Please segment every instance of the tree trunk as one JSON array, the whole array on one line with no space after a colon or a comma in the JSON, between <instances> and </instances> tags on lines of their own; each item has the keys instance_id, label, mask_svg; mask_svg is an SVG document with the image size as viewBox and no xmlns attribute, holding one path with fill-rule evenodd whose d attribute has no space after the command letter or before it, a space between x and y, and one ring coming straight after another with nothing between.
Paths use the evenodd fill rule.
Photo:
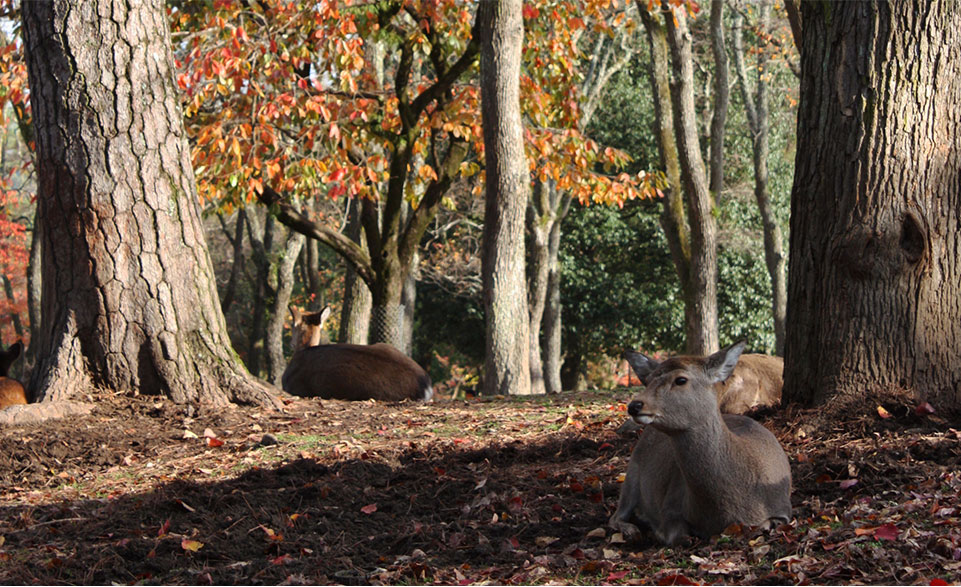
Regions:
<instances>
[{"instance_id":1,"label":"tree trunk","mask_svg":"<svg viewBox=\"0 0 961 587\"><path fill-rule=\"evenodd\" d=\"M693 303L692 322L688 324L687 350L693 354L706 355L719 350L716 288L717 286L717 260L715 219L712 214L713 205L699 145L693 90L693 65L691 38L683 11L677 10L666 18L667 38L672 57L671 91L677 147L690 226L691 244L690 289ZM664 1L665 10L670 10Z\"/></svg>"},{"instance_id":2,"label":"tree trunk","mask_svg":"<svg viewBox=\"0 0 961 587\"><path fill-rule=\"evenodd\" d=\"M530 365L531 393L536 394L546 393L544 374L544 363L542 359L540 337L546 303L549 281L549 243L551 228L555 222L554 215L551 205L549 192L552 187L546 182L535 179L534 192L527 210L528 229L531 246L528 284L529 306Z\"/></svg>"},{"instance_id":3,"label":"tree trunk","mask_svg":"<svg viewBox=\"0 0 961 587\"><path fill-rule=\"evenodd\" d=\"M498 0L481 3L478 7L476 28L480 42L481 109L485 148L486 194L482 257L482 277L486 327L486 356L484 382L485 393L527 395L531 393L529 342L529 329L525 275L524 234L525 211L529 195L529 171L525 154L519 96L521 55L523 39L522 0Z\"/></svg>"},{"instance_id":4,"label":"tree trunk","mask_svg":"<svg viewBox=\"0 0 961 587\"><path fill-rule=\"evenodd\" d=\"M565 195L562 200L559 216L552 226L548 244L548 288L545 307L545 315L543 323L545 392L550 393L560 393L563 388L561 378L561 372L563 360L562 353L562 312L559 255L562 221L569 211L572 199L569 195Z\"/></svg>"},{"instance_id":5,"label":"tree trunk","mask_svg":"<svg viewBox=\"0 0 961 587\"><path fill-rule=\"evenodd\" d=\"M272 388L248 375L232 349L217 297L215 277L205 243L193 173L183 129L179 95L174 84L169 32L162 0L122 4L110 0L23 2L22 14L38 156L38 204L41 209L43 249L42 321L37 367L31 380L35 399L56 401L100 388L164 395L177 402L280 404Z\"/></svg>"},{"instance_id":6,"label":"tree trunk","mask_svg":"<svg viewBox=\"0 0 961 587\"><path fill-rule=\"evenodd\" d=\"M710 131L710 182L709 187L715 198L719 203L723 184L724 140L725 127L729 102L729 68L724 36L723 19L724 0L712 0L711 6L710 21L712 51L715 63L714 74L714 105Z\"/></svg>"},{"instance_id":7,"label":"tree trunk","mask_svg":"<svg viewBox=\"0 0 961 587\"><path fill-rule=\"evenodd\" d=\"M25 352L24 365L24 373L31 373L36 361L41 321L42 271L42 225L40 215L40 208L38 204L35 210L29 257L29 263L27 269L27 297L29 321L30 343Z\"/></svg>"},{"instance_id":8,"label":"tree trunk","mask_svg":"<svg viewBox=\"0 0 961 587\"><path fill-rule=\"evenodd\" d=\"M273 216L266 214L263 221L255 211L251 210L245 217L248 233L248 238L251 245L256 271L252 285L254 296L252 301L253 311L248 329L247 354L246 366L251 373L260 374L262 369L262 358L266 336L265 326L270 305L276 285L271 286L272 260L275 234L278 228Z\"/></svg>"},{"instance_id":9,"label":"tree trunk","mask_svg":"<svg viewBox=\"0 0 961 587\"><path fill-rule=\"evenodd\" d=\"M243 248L243 239L245 224L245 208L240 208L236 215L232 238L230 234L230 229L222 216L218 216L225 236L232 245L231 273L221 295L221 310L226 315L233 302L244 261Z\"/></svg>"},{"instance_id":10,"label":"tree trunk","mask_svg":"<svg viewBox=\"0 0 961 587\"><path fill-rule=\"evenodd\" d=\"M304 244L305 236L291 231L288 235L286 244L276 265L277 284L267 318L265 344L266 369L269 381L278 387L287 364L285 357L283 342L283 332L294 283L294 270Z\"/></svg>"},{"instance_id":11,"label":"tree trunk","mask_svg":"<svg viewBox=\"0 0 961 587\"><path fill-rule=\"evenodd\" d=\"M752 139L755 180L755 195L762 221L766 265L772 282L772 312L774 323L776 355L783 356L784 350L787 297L786 270L787 258L783 250L781 230L776 218L767 188L768 182L769 127L768 114L768 103L764 73L767 63L764 51L758 52L756 88L752 95L744 61L742 26L742 17L737 15L735 21L734 50L736 71L747 116ZM766 28L770 11L769 3L765 1L759 6L759 23Z\"/></svg>"},{"instance_id":12,"label":"tree trunk","mask_svg":"<svg viewBox=\"0 0 961 587\"><path fill-rule=\"evenodd\" d=\"M360 278L351 264L347 263L345 282L344 304L342 310L339 337L339 342L354 344L368 344L368 333L371 317L371 307L372 303L370 290ZM348 204L348 219L345 231L348 237L363 247L362 228L360 220L360 202L356 199L351 199Z\"/></svg>"},{"instance_id":13,"label":"tree trunk","mask_svg":"<svg viewBox=\"0 0 961 587\"><path fill-rule=\"evenodd\" d=\"M789 289L784 396L791 401L822 404L846 397L856 401L867 391L906 387L937 406L961 407L961 278L961 183L961 15L954 2L935 0L922 3L802 3L803 35L797 161L792 197Z\"/></svg>"}]
</instances>

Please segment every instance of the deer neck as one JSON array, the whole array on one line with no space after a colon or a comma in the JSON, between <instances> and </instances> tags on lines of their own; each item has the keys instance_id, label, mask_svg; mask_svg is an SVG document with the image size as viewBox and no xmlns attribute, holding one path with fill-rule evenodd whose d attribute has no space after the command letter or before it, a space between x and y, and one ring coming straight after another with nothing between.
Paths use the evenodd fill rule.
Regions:
<instances>
[{"instance_id":1,"label":"deer neck","mask_svg":"<svg viewBox=\"0 0 961 587\"><path fill-rule=\"evenodd\" d=\"M718 410L710 417L689 428L670 436L675 453L688 485L696 495L715 495L718 485L735 476L735 459L732 454L733 444L732 434L724 422Z\"/></svg>"}]
</instances>

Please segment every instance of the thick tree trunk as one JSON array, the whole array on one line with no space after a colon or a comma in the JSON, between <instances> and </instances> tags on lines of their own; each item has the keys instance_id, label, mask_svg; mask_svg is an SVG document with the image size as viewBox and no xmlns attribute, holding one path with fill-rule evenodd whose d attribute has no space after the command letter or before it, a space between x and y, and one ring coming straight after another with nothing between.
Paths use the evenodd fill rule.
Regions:
<instances>
[{"instance_id":1,"label":"thick tree trunk","mask_svg":"<svg viewBox=\"0 0 961 587\"><path fill-rule=\"evenodd\" d=\"M671 91L677 147L690 227L691 243L690 289L693 305L688 331L687 347L690 353L705 355L718 351L717 284L717 256L715 219L712 214L713 203L699 146L693 90L693 62L690 37L684 13L679 9L666 18L667 38L672 57ZM669 10L665 1L665 10Z\"/></svg>"},{"instance_id":2,"label":"thick tree trunk","mask_svg":"<svg viewBox=\"0 0 961 587\"><path fill-rule=\"evenodd\" d=\"M99 388L164 395L176 401L222 405L232 402L280 405L271 388L248 374L231 348L217 296L215 279L204 236L177 91L171 69L170 40L163 1L150 0L129 4L100 0L23 2L22 14L38 152L38 199L43 227L43 289L39 360L31 383L37 399L64 399Z\"/></svg>"},{"instance_id":3,"label":"thick tree trunk","mask_svg":"<svg viewBox=\"0 0 961 587\"><path fill-rule=\"evenodd\" d=\"M486 326L486 356L484 382L485 393L526 395L531 393L529 342L529 329L525 275L524 234L525 212L529 195L529 171L525 154L519 96L521 55L523 39L522 0L498 0L481 3L478 8L476 26L481 47L480 63L482 119L485 147L486 191L482 271Z\"/></svg>"},{"instance_id":4,"label":"thick tree trunk","mask_svg":"<svg viewBox=\"0 0 961 587\"><path fill-rule=\"evenodd\" d=\"M961 218L961 14L954 2L938 0L920 3L803 3L802 71L796 172L792 196L790 268L784 396L791 401L822 404L844 396L856 400L876 388L907 388L936 405L961 406Z\"/></svg>"},{"instance_id":5,"label":"thick tree trunk","mask_svg":"<svg viewBox=\"0 0 961 587\"><path fill-rule=\"evenodd\" d=\"M784 350L787 298L786 270L787 258L783 250L781 230L776 218L767 187L769 178L767 164L769 149L768 101L764 74L767 62L764 50L758 53L756 88L752 93L746 71L742 38L742 17L738 14L735 21L734 50L736 71L747 116L752 140L755 181L755 197L761 214L766 264L772 282L772 312L774 324L776 355L783 356ZM762 2L759 8L759 21L763 27L767 25L770 8L768 2Z\"/></svg>"},{"instance_id":6,"label":"thick tree trunk","mask_svg":"<svg viewBox=\"0 0 961 587\"><path fill-rule=\"evenodd\" d=\"M251 244L256 271L252 285L254 296L252 303L253 311L248 331L246 366L252 374L260 374L262 370L264 349L266 337L266 324L268 312L276 289L276 280L273 274L273 252L275 236L278 230L282 230L272 215L266 214L263 219L252 209L245 217L248 233L248 239Z\"/></svg>"}]
</instances>

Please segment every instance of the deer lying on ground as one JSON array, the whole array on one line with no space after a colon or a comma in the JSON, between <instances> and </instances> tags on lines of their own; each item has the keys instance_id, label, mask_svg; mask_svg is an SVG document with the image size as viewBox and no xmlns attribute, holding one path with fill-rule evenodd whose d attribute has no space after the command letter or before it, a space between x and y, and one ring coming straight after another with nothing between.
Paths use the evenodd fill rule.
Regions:
<instances>
[{"instance_id":1,"label":"deer lying on ground","mask_svg":"<svg viewBox=\"0 0 961 587\"><path fill-rule=\"evenodd\" d=\"M282 378L283 389L290 394L303 397L319 397L327 399L400 401L406 399L430 401L433 395L430 377L417 363L389 344L381 343L372 345L328 344L323 339L323 326L331 311L329 306L319 313L303 313L293 305L289 309L293 318L293 353Z\"/></svg>"},{"instance_id":2,"label":"deer lying on ground","mask_svg":"<svg viewBox=\"0 0 961 587\"><path fill-rule=\"evenodd\" d=\"M0 351L0 409L15 405L20 405L28 403L25 389L20 382L7 376L10 367L15 360L22 354L23 346L22 342L18 341L12 345L5 351Z\"/></svg>"},{"instance_id":3,"label":"deer lying on ground","mask_svg":"<svg viewBox=\"0 0 961 587\"><path fill-rule=\"evenodd\" d=\"M655 365L647 377L648 385L629 403L628 412L635 421L645 427L632 453L616 512L608 524L631 540L640 535L635 519L647 525L661 542L674 546L692 535L705 538L718 534L733 523L760 527L788 521L790 516L791 470L784 451L772 433L754 420L742 415L721 414L714 385L730 377L744 348L743 341L704 358L669 359Z\"/></svg>"},{"instance_id":4,"label":"deer lying on ground","mask_svg":"<svg viewBox=\"0 0 961 587\"><path fill-rule=\"evenodd\" d=\"M780 401L783 384L783 358L760 354L746 354L741 356L731 375L725 380L714 385L720 411L726 414L743 414L755 409L777 405ZM650 382L650 375L659 363L640 352L624 351L623 355L644 386ZM617 432L623 434L635 432L641 428L633 419L628 419L618 428ZM698 361L699 357L685 356L676 356L671 359L683 363Z\"/></svg>"}]
</instances>

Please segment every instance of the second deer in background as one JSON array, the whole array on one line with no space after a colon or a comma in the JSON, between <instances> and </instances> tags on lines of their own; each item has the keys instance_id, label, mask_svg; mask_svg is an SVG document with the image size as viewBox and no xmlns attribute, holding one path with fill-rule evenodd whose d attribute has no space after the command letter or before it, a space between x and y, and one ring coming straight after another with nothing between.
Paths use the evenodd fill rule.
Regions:
<instances>
[{"instance_id":1,"label":"second deer in background","mask_svg":"<svg viewBox=\"0 0 961 587\"><path fill-rule=\"evenodd\" d=\"M5 351L0 351L0 409L15 405L22 405L28 403L25 389L20 382L7 376L11 365L20 355L23 349L23 345L21 341L17 341Z\"/></svg>"},{"instance_id":2,"label":"second deer in background","mask_svg":"<svg viewBox=\"0 0 961 587\"><path fill-rule=\"evenodd\" d=\"M318 313L304 313L292 305L289 309L293 319L293 353L282 378L283 389L290 394L303 397L319 397L327 399L400 401L404 399L430 401L433 396L431 379L423 368L391 345L382 343L371 345L339 344L324 344L323 326L331 311L329 307Z\"/></svg>"}]
</instances>

